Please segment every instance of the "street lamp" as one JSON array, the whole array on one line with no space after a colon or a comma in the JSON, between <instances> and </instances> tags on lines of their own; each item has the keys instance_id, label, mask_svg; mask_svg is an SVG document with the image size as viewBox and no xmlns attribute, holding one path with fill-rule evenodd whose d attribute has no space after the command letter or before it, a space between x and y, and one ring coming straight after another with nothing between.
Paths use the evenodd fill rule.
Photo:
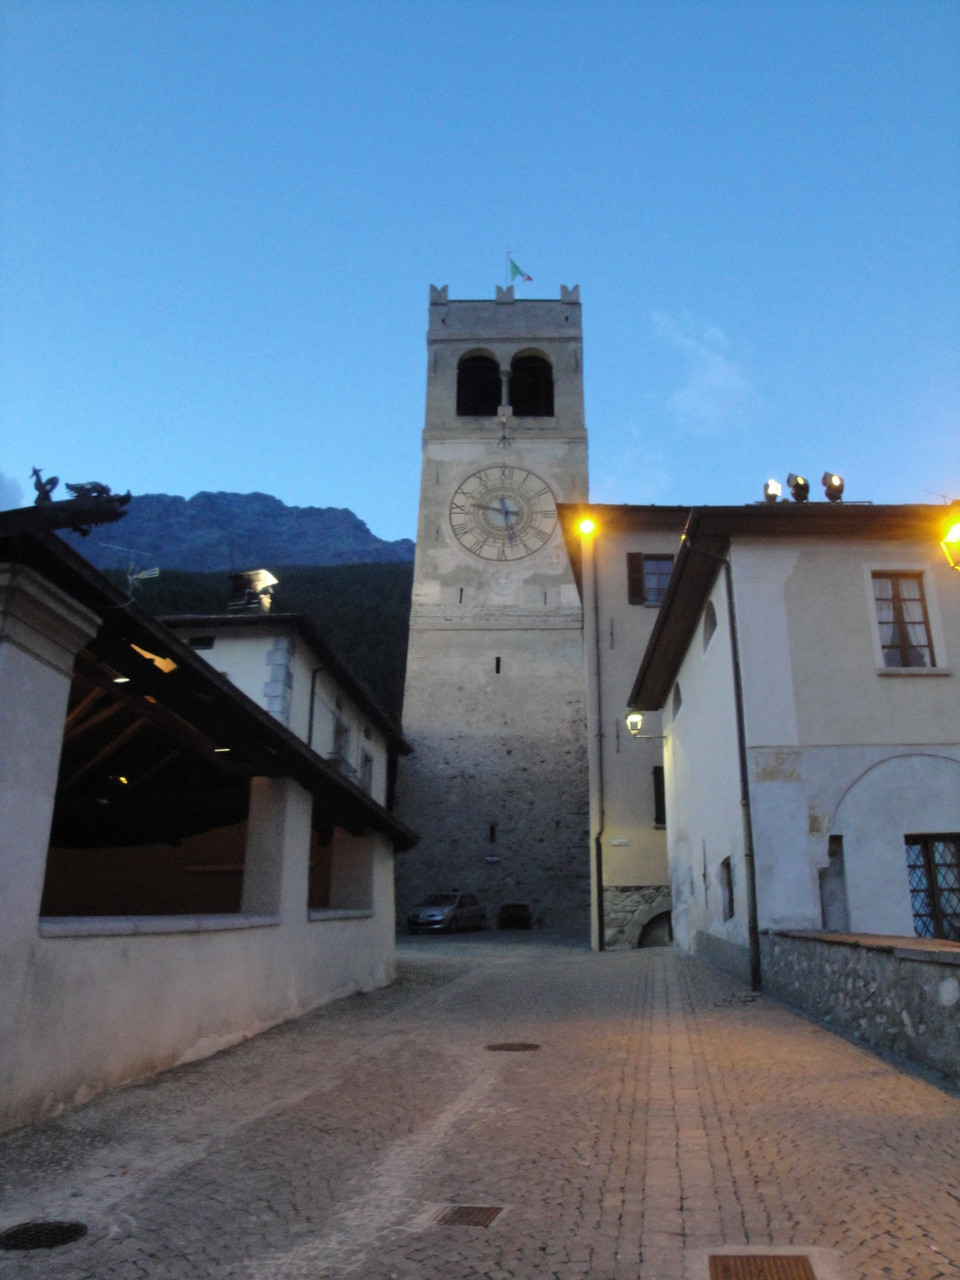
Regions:
<instances>
[{"instance_id":1,"label":"street lamp","mask_svg":"<svg viewBox=\"0 0 960 1280\"><path fill-rule=\"evenodd\" d=\"M947 531L940 544L950 567L960 572L960 522L957 522Z\"/></svg>"}]
</instances>

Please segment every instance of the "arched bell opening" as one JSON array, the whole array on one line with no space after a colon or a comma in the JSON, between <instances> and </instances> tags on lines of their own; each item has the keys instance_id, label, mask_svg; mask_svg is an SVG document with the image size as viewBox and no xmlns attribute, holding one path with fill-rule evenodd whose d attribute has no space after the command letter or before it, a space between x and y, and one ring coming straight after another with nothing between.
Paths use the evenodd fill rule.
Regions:
<instances>
[{"instance_id":1,"label":"arched bell opening","mask_svg":"<svg viewBox=\"0 0 960 1280\"><path fill-rule=\"evenodd\" d=\"M510 392L510 403L515 417L554 417L554 388L552 367L547 359L538 355L517 355L511 363Z\"/></svg>"},{"instance_id":2,"label":"arched bell opening","mask_svg":"<svg viewBox=\"0 0 960 1280\"><path fill-rule=\"evenodd\" d=\"M459 362L457 376L457 400L456 411L458 416L496 417L501 401L501 381L499 365L496 360L487 355L477 354L463 357Z\"/></svg>"}]
</instances>

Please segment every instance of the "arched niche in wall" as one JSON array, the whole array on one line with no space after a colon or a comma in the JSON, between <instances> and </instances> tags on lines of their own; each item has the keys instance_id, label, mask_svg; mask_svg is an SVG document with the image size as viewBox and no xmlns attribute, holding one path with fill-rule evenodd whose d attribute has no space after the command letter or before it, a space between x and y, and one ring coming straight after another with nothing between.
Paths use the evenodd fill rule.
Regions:
<instances>
[{"instance_id":1,"label":"arched niche in wall","mask_svg":"<svg viewBox=\"0 0 960 1280\"><path fill-rule=\"evenodd\" d=\"M499 365L492 356L482 353L472 353L460 358L457 373L457 395L456 412L458 416L470 416L495 417L501 402L501 382Z\"/></svg>"},{"instance_id":2,"label":"arched niche in wall","mask_svg":"<svg viewBox=\"0 0 960 1280\"><path fill-rule=\"evenodd\" d=\"M553 370L549 361L539 353L518 353L511 362L510 403L515 417L554 417L554 395Z\"/></svg>"},{"instance_id":3,"label":"arched niche in wall","mask_svg":"<svg viewBox=\"0 0 960 1280\"><path fill-rule=\"evenodd\" d=\"M717 616L715 607L712 601L708 601L705 607L703 616L702 643L703 652L706 652L709 645L717 628Z\"/></svg>"},{"instance_id":4,"label":"arched niche in wall","mask_svg":"<svg viewBox=\"0 0 960 1280\"><path fill-rule=\"evenodd\" d=\"M960 760L931 751L906 751L871 764L847 787L827 827L837 852L842 848L845 891L849 906L849 927L855 932L948 937L960 941Z\"/></svg>"}]
</instances>

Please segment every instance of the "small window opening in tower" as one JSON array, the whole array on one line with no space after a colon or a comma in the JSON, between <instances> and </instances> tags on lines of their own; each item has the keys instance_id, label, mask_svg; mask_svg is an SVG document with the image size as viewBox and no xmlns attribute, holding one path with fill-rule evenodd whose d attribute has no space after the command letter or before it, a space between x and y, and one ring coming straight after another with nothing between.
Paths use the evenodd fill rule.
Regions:
<instances>
[{"instance_id":1,"label":"small window opening in tower","mask_svg":"<svg viewBox=\"0 0 960 1280\"><path fill-rule=\"evenodd\" d=\"M497 823L490 823L488 829L488 839L489 843L494 843L496 840Z\"/></svg>"},{"instance_id":2,"label":"small window opening in tower","mask_svg":"<svg viewBox=\"0 0 960 1280\"><path fill-rule=\"evenodd\" d=\"M510 401L515 417L554 417L554 389L552 368L549 362L540 355L516 356L511 363Z\"/></svg>"},{"instance_id":3,"label":"small window opening in tower","mask_svg":"<svg viewBox=\"0 0 960 1280\"><path fill-rule=\"evenodd\" d=\"M501 397L501 382L499 366L492 357L481 355L463 357L458 366L456 411L458 416L472 416L493 417L497 415Z\"/></svg>"},{"instance_id":4,"label":"small window opening in tower","mask_svg":"<svg viewBox=\"0 0 960 1280\"><path fill-rule=\"evenodd\" d=\"M459 590L459 603L463 602L463 590L462 586Z\"/></svg>"},{"instance_id":5,"label":"small window opening in tower","mask_svg":"<svg viewBox=\"0 0 960 1280\"><path fill-rule=\"evenodd\" d=\"M501 671L501 657L497 656L495 659L495 673L500 675Z\"/></svg>"}]
</instances>

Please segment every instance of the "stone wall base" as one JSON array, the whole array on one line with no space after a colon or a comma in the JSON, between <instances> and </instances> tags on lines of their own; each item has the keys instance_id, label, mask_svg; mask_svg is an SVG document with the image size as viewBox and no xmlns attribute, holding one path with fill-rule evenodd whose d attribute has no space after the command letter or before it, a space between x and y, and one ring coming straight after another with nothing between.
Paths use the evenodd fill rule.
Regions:
<instances>
[{"instance_id":1,"label":"stone wall base","mask_svg":"<svg viewBox=\"0 0 960 1280\"><path fill-rule=\"evenodd\" d=\"M960 1082L960 945L929 940L850 935L772 934L761 936L763 991L802 1010L827 1026L875 1048L889 1051L941 1072L953 1081Z\"/></svg>"},{"instance_id":2,"label":"stone wall base","mask_svg":"<svg viewBox=\"0 0 960 1280\"><path fill-rule=\"evenodd\" d=\"M636 948L640 943L644 928L654 917L671 911L672 902L670 887L665 885L641 886L604 886L603 897L605 932L605 950Z\"/></svg>"}]
</instances>

